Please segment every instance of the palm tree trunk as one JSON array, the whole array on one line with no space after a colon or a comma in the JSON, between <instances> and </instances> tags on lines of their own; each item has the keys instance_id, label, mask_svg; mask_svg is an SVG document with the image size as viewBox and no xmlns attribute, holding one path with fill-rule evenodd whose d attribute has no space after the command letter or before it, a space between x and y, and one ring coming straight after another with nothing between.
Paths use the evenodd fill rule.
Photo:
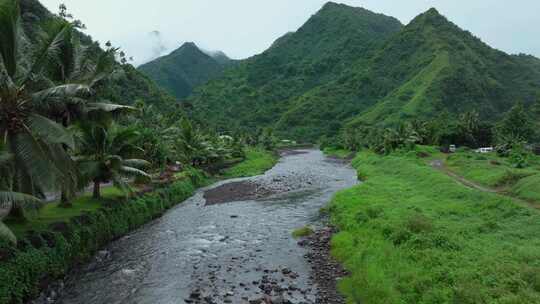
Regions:
<instances>
[{"instance_id":1,"label":"palm tree trunk","mask_svg":"<svg viewBox=\"0 0 540 304\"><path fill-rule=\"evenodd\" d=\"M101 197L100 188L100 184L101 184L99 180L94 180L93 197L93 198L98 199L102 198Z\"/></svg>"},{"instance_id":2,"label":"palm tree trunk","mask_svg":"<svg viewBox=\"0 0 540 304\"><path fill-rule=\"evenodd\" d=\"M63 188L61 194L61 198L60 202L59 207L64 208L72 208L73 206L72 202L71 201L68 196L67 191L66 192Z\"/></svg>"},{"instance_id":3,"label":"palm tree trunk","mask_svg":"<svg viewBox=\"0 0 540 304\"><path fill-rule=\"evenodd\" d=\"M73 207L66 189L65 188L67 187L62 186L61 193L61 200L59 206L62 208L69 208ZM62 120L62 124L66 129L69 125L69 116L67 115L63 115ZM64 150L68 153L68 149L67 145L63 144L62 146ZM63 69L62 68L62 73L64 73Z\"/></svg>"}]
</instances>

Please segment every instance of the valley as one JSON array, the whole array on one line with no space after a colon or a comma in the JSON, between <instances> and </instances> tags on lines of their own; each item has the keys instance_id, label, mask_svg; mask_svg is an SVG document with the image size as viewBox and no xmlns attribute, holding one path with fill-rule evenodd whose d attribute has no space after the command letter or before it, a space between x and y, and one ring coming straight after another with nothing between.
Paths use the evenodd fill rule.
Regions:
<instances>
[{"instance_id":1,"label":"valley","mask_svg":"<svg viewBox=\"0 0 540 304\"><path fill-rule=\"evenodd\" d=\"M126 26L142 26L148 22L167 27L164 10L184 6L182 29L169 25L166 32L198 33L155 42L137 31L137 47L153 50L152 59L135 67L129 50L89 35L86 25L64 3L52 8L48 0L0 0L0 259L0 304L172 303L327 304L540 303L540 58L526 54L509 54L492 47L435 8L418 10L411 19L397 18L352 5L327 2L298 27L274 41L263 51L242 60L221 51L208 51L206 39L230 25L242 24L245 31L219 38L226 46L257 41L249 35L249 17L260 12L220 7L229 22L211 26L219 17L207 8L191 11L201 3L178 2L152 7L152 18L133 20L138 3L118 11L99 11L100 17L111 13L124 22L106 31L126 35ZM94 4L75 11L91 15ZM455 6L470 14L471 6ZM487 7L481 18L492 17Z\"/></svg>"}]
</instances>

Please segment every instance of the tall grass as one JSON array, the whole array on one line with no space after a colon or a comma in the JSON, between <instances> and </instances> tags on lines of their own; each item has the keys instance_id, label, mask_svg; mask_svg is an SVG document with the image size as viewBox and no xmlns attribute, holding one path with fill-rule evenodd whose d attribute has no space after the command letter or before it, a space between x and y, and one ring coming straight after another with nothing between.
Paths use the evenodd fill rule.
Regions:
<instances>
[{"instance_id":1,"label":"tall grass","mask_svg":"<svg viewBox=\"0 0 540 304\"><path fill-rule=\"evenodd\" d=\"M448 168L467 179L485 186L501 189L519 198L540 202L540 157L532 155L527 160L529 166L521 169L515 168L509 162L507 158L502 158L493 153L487 154L479 154L471 152L459 152L448 157L447 162Z\"/></svg>"},{"instance_id":2,"label":"tall grass","mask_svg":"<svg viewBox=\"0 0 540 304\"><path fill-rule=\"evenodd\" d=\"M263 149L255 148L248 148L246 152L246 159L240 163L228 169L223 173L224 177L229 178L242 177L253 176L261 174L270 169L277 163L278 157L271 152Z\"/></svg>"},{"instance_id":3,"label":"tall grass","mask_svg":"<svg viewBox=\"0 0 540 304\"><path fill-rule=\"evenodd\" d=\"M464 187L445 174L432 168L423 160L418 159L415 153L396 154L385 157L362 151L352 163L366 179L363 184L336 194L331 206L332 219L342 231L333 239L333 253L353 274L341 282L340 287L351 303L540 303L540 212L516 204L510 199L494 194L484 193Z\"/></svg>"}]
</instances>

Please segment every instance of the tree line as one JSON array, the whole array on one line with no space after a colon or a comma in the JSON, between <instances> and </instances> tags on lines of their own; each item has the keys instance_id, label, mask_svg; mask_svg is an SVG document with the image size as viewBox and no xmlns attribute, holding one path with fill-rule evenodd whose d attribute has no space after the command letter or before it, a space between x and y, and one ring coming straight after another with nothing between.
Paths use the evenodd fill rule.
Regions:
<instances>
[{"instance_id":1,"label":"tree line","mask_svg":"<svg viewBox=\"0 0 540 304\"><path fill-rule=\"evenodd\" d=\"M479 113L475 110L461 114L457 117L452 116L447 112L443 112L433 119L429 120L416 119L400 123L393 127L382 128L378 126L357 126L344 129L337 140L325 138L321 140L322 147L335 146L355 151L363 149L370 149L381 154L387 154L398 149L413 149L416 144L425 145L440 146L442 150L447 151L450 145L472 148L491 147L501 156L512 157L518 160L524 158L528 154L534 151L538 151L538 146L534 144L540 142L540 97L537 102L527 110L520 102L514 106L504 115L500 121L494 123L489 121L482 120ZM517 167L522 165L520 161L516 161Z\"/></svg>"}]
</instances>

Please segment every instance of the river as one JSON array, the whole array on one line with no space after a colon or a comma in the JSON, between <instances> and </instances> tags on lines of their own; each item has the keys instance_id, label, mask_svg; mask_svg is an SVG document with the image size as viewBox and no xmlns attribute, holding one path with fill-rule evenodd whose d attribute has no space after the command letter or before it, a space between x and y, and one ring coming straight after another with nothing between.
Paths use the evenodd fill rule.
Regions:
<instances>
[{"instance_id":1,"label":"river","mask_svg":"<svg viewBox=\"0 0 540 304\"><path fill-rule=\"evenodd\" d=\"M129 303L146 304L199 303L248 303L264 296L265 291L273 295L282 294L292 303L316 303L317 288L310 278L312 269L304 256L308 250L299 246L290 233L295 229L309 224L316 225L320 223L319 209L327 204L336 191L354 185L357 181L355 171L345 162L325 157L319 150L302 150L284 155L276 166L263 175L249 178L225 181L199 191L191 198L171 210L161 218L114 242L98 254L91 263L68 277L56 303ZM207 206L204 197L206 191L238 181L243 181L273 187L273 194L259 199L232 202Z\"/></svg>"}]
</instances>

